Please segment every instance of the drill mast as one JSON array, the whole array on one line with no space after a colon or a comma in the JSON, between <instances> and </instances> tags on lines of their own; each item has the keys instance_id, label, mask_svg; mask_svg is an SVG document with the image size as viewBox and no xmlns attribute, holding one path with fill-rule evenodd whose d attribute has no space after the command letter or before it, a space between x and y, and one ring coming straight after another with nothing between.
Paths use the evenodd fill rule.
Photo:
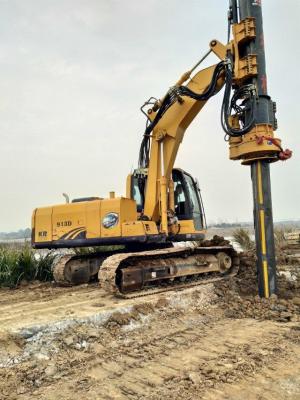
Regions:
<instances>
[{"instance_id":1,"label":"drill mast","mask_svg":"<svg viewBox=\"0 0 300 400\"><path fill-rule=\"evenodd\" d=\"M276 292L276 268L270 180L270 163L289 158L292 153L288 150L283 151L280 139L274 137L274 132L277 128L277 121L275 117L276 106L268 94L265 61L261 0L231 0L228 15L229 29L232 25L233 37L230 41L230 28L227 46L215 40L210 41L210 50L222 61L218 64L200 71L191 78L191 74L201 61L193 68L185 73L181 78L166 94L161 100L157 100L147 112L148 123L141 146L139 166L141 171L146 171L147 181L145 192L144 218L160 223L160 231L167 235L172 231L172 221L168 220L169 213L173 215L174 195L171 174L180 144L183 139L185 131L195 117L209 99L225 86L221 113L222 117L222 125L229 143L230 160L241 160L243 165L250 165L253 189L255 237L256 241L259 294L265 298Z\"/></svg>"}]
</instances>

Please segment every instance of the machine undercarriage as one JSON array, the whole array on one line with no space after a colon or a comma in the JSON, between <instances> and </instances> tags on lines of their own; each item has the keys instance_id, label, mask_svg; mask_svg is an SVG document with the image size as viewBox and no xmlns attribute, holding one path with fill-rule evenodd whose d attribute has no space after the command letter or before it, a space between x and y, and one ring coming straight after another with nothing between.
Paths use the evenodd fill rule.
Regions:
<instances>
[{"instance_id":1,"label":"machine undercarriage","mask_svg":"<svg viewBox=\"0 0 300 400\"><path fill-rule=\"evenodd\" d=\"M160 292L194 286L228 278L236 274L239 264L239 257L235 250L225 241L215 239L211 241L205 241L203 246L172 247L136 252L120 250L112 252L96 253L80 255L71 254L60 256L56 261L53 268L53 274L56 282L61 285L70 285L86 283L98 277L101 287L105 289L108 294L126 298L137 297Z\"/></svg>"}]
</instances>

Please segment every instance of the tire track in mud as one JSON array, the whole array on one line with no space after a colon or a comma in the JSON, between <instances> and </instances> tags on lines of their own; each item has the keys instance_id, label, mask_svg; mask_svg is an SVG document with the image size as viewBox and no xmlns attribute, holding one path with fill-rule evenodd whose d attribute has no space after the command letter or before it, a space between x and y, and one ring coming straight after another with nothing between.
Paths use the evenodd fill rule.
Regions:
<instances>
[{"instance_id":1,"label":"tire track in mud","mask_svg":"<svg viewBox=\"0 0 300 400\"><path fill-rule=\"evenodd\" d=\"M1 311L0 316L0 331L7 329L13 331L27 325L40 324L44 324L72 317L83 317L89 314L97 313L97 310L107 307L114 307L123 302L114 299L110 296L105 296L103 290L100 289L98 284L84 285L72 288L50 287L48 285L44 287L40 285L36 287L10 291L4 290L0 290L0 307Z\"/></svg>"},{"instance_id":2,"label":"tire track in mud","mask_svg":"<svg viewBox=\"0 0 300 400\"><path fill-rule=\"evenodd\" d=\"M129 307L149 302L156 302L159 297L159 294L151 294L145 298L131 299L119 299L106 294L104 290L100 288L98 284L85 285L64 289L60 287L46 287L44 288L40 286L18 291L0 291L2 298L0 318L0 337L3 330L18 331L23 327L37 325L45 325L65 320L86 318L108 310L116 310L123 307ZM200 291L205 295L212 291L212 285L204 285ZM180 291L177 293L191 293L195 289L185 289L185 292ZM176 298L176 290L166 296Z\"/></svg>"},{"instance_id":3,"label":"tire track in mud","mask_svg":"<svg viewBox=\"0 0 300 400\"><path fill-rule=\"evenodd\" d=\"M55 298L55 290L51 291L50 297L46 294L41 294L40 300L46 308L45 298L53 298L48 305L53 311L45 313L45 320L52 318L52 312L57 312L56 320L67 317L58 312L68 301L77 303L76 315L79 319L77 324L50 335L47 330L39 332L35 337L29 338L27 344L38 345L26 360L7 368L0 368L0 392L5 400L28 400L34 398L45 400L113 399L145 400L173 400L177 399L230 400L298 400L300 396L299 362L300 356L300 342L298 292L297 286L279 281L281 291L290 296L286 299L259 300L253 295L257 284L252 269L242 269L240 274L234 282L203 286L199 288L150 297L146 301L106 299L101 299L101 289L90 287L71 289ZM34 294L35 301L31 304L33 313L29 314L30 299L24 301L25 291L20 298L23 303L19 308L17 296L10 296L16 315L11 321L12 326L22 314L22 310L28 313L24 322L29 323L41 310L38 299L39 291ZM95 321L80 319L80 314L92 313L93 304L98 304L100 311L109 305L113 311L105 321L97 325ZM48 351L47 358L40 357L43 349ZM125 311L121 309L120 304L129 306ZM3 319L10 312L7 307ZM240 296L242 288L246 296ZM94 314L99 311L94 307Z\"/></svg>"},{"instance_id":4,"label":"tire track in mud","mask_svg":"<svg viewBox=\"0 0 300 400\"><path fill-rule=\"evenodd\" d=\"M237 376L242 365L244 369L255 370L258 366L254 359L260 360L263 354L271 352L276 342L273 337L270 344L270 337L274 328L273 324L264 325L250 321L236 321L232 322L226 321L214 327L207 328L200 331L196 328L170 332L169 329L163 337L154 337L147 343L139 341L131 346L130 351L126 352L122 351L105 361L101 360L91 364L85 374L94 380L98 389L96 393L100 398L123 399L129 398L136 399L149 398L154 399L158 398L171 399L180 398L180 392L189 386L205 384L207 375L210 382L219 380L218 371L219 371L221 381ZM252 357L247 362L245 358L250 353ZM111 397L106 397L109 392ZM97 385L101 381L101 387Z\"/></svg>"},{"instance_id":5,"label":"tire track in mud","mask_svg":"<svg viewBox=\"0 0 300 400\"><path fill-rule=\"evenodd\" d=\"M228 385L255 375L266 365L273 365L278 359L282 361L295 351L296 344L285 339L290 335L291 326L267 321L260 322L252 319L234 320L224 319L217 308L210 307L208 313L196 304L187 309L175 309L163 308L155 313L148 309L149 319L132 329L128 320L113 316L106 326L101 328L88 351L77 351L73 346L63 349L55 361L59 372L54 378L45 376L46 364L39 371L38 378L30 374L31 384L16 398L27 400L33 396L45 400L53 400L59 398L76 400L83 399L129 399L136 400L147 399L151 400L166 399L199 399L213 389L217 390L220 385ZM81 338L89 338L91 328L87 326L81 328ZM26 381L26 374L15 377L22 382ZM37 380L41 382L36 385Z\"/></svg>"}]
</instances>

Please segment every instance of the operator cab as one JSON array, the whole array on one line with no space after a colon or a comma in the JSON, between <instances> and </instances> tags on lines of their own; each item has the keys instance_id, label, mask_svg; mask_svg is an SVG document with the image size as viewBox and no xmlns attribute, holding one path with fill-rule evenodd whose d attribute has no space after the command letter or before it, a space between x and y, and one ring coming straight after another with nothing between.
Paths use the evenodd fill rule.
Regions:
<instances>
[{"instance_id":1,"label":"operator cab","mask_svg":"<svg viewBox=\"0 0 300 400\"><path fill-rule=\"evenodd\" d=\"M206 228L204 211L199 187L197 183L190 174L180 169L172 169L172 177L174 184L175 214L179 220L193 220L194 222L195 230L202 230ZM131 175L131 196L136 202L137 206L137 210L139 213L143 213L144 203L145 183L146 179L143 177L139 177L135 175Z\"/></svg>"},{"instance_id":2,"label":"operator cab","mask_svg":"<svg viewBox=\"0 0 300 400\"><path fill-rule=\"evenodd\" d=\"M194 225L196 230L201 230L206 228L205 223L205 219L203 207L202 200L199 187L197 183L190 174L180 169L173 169L172 174L172 178L174 182L174 189L175 211L176 215L179 220L194 220Z\"/></svg>"}]
</instances>

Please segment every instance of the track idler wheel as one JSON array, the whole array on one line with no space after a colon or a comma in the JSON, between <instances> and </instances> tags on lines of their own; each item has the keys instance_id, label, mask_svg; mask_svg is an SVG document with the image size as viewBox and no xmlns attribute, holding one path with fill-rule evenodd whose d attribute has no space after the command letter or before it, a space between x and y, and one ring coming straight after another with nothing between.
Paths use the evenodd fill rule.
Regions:
<instances>
[{"instance_id":1,"label":"track idler wheel","mask_svg":"<svg viewBox=\"0 0 300 400\"><path fill-rule=\"evenodd\" d=\"M216 254L216 256L218 260L220 271L221 273L225 273L231 268L232 264L232 259L229 255L224 252L220 252Z\"/></svg>"}]
</instances>

